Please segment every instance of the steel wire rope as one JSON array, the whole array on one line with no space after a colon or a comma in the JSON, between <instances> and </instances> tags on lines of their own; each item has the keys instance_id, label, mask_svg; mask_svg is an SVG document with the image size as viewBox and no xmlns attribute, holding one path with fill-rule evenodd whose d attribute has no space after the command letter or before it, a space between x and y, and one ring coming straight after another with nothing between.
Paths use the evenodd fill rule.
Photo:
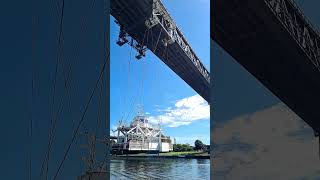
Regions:
<instances>
[{"instance_id":1,"label":"steel wire rope","mask_svg":"<svg viewBox=\"0 0 320 180\"><path fill-rule=\"evenodd\" d=\"M98 108L98 112L96 124L95 133L97 136L98 132L98 131L101 126L102 120L101 122L101 117L102 101L102 94L104 87L104 78L102 75L101 78L99 85L99 97ZM102 165L100 167L99 173L102 173L103 167L106 162L107 162L108 158L108 153L105 153L105 155L102 161L103 161ZM104 54L107 54L107 49L109 49L110 48L105 45L108 43L104 43ZM106 35L104 32L104 39L106 39ZM102 61L107 61L107 57L106 56L105 60ZM79 156L82 157L80 153L79 152ZM88 177L91 178L91 177L92 176Z\"/></svg>"},{"instance_id":2,"label":"steel wire rope","mask_svg":"<svg viewBox=\"0 0 320 180\"><path fill-rule=\"evenodd\" d=\"M100 85L99 92L100 92L99 95L98 103L97 118L95 130L95 134L97 135L100 127L101 127L101 121L102 123L101 119L102 103L102 94L104 87L104 78L102 75L101 80L99 84ZM104 61L106 60L102 60L102 62Z\"/></svg>"},{"instance_id":3,"label":"steel wire rope","mask_svg":"<svg viewBox=\"0 0 320 180\"><path fill-rule=\"evenodd\" d=\"M49 156L51 151L52 145L54 138L56 126L58 120L60 115L63 111L62 111L64 106L64 102L66 98L61 97L57 112L54 113L52 117L53 123L51 127L50 128L49 139L47 152L45 156L45 158L42 165L41 174L42 176L44 165L46 166L46 173L45 171L46 179L47 179L48 166ZM70 94L71 86L71 80L72 64L70 63L68 63L69 67L68 71L65 71L65 68L67 68L67 65L66 65L63 60L61 63L62 67L62 72L60 73L65 73L64 84L65 95L68 96L68 94L71 98L71 92ZM63 53L60 53L60 58L63 58L61 57ZM69 102L71 101L69 97ZM62 36L63 38L63 34L62 32Z\"/></svg>"},{"instance_id":4,"label":"steel wire rope","mask_svg":"<svg viewBox=\"0 0 320 180\"><path fill-rule=\"evenodd\" d=\"M127 88L129 87L130 69L130 65L132 54L132 50L134 45L134 41L132 37L131 39L130 46L131 47L130 50L128 64L128 73L127 84ZM125 104L121 114L122 114L120 119L119 121L119 125L121 124L123 120L126 122L126 119L124 119L125 113L126 115L126 110L125 110L127 106L127 96L124 96L124 102L125 100L124 104ZM144 42L145 35L147 30L145 30L143 41ZM121 103L121 100L120 101Z\"/></svg>"},{"instance_id":5,"label":"steel wire rope","mask_svg":"<svg viewBox=\"0 0 320 180\"><path fill-rule=\"evenodd\" d=\"M52 96L52 105L53 111L52 109L52 113L51 117L53 115L55 102L55 98L56 84L58 71L60 58L61 44L62 33L63 27L64 8L64 0L61 1L63 1L61 11L60 19L59 30L58 43L57 58L56 56L55 70L52 91L53 91ZM50 123L52 124L52 120Z\"/></svg>"},{"instance_id":6,"label":"steel wire rope","mask_svg":"<svg viewBox=\"0 0 320 180\"><path fill-rule=\"evenodd\" d=\"M141 100L140 99L140 104L142 104L142 108L144 108L144 98L143 100L144 94L144 82L145 78L144 80L145 70L145 64L142 64L141 67L141 92L140 96Z\"/></svg>"},{"instance_id":7,"label":"steel wire rope","mask_svg":"<svg viewBox=\"0 0 320 180\"><path fill-rule=\"evenodd\" d=\"M103 84L103 79L104 79L102 76L100 83L100 88L99 99L98 106L98 110L97 114L98 112L97 119L95 133L98 134L98 130L101 126L101 114L102 104L102 100Z\"/></svg>"},{"instance_id":8,"label":"steel wire rope","mask_svg":"<svg viewBox=\"0 0 320 180\"><path fill-rule=\"evenodd\" d=\"M42 168L44 168L44 166L46 166L46 170L45 175L47 174L48 170L48 163L50 156L49 156L51 151L53 142L55 135L55 130L57 126L57 122L59 118L60 114L61 113L63 112L64 102L67 99L62 97L61 96L59 103L60 101L58 108L57 112L56 112L52 118L53 118L53 122L50 133L50 137L47 151L46 158L43 163ZM69 72L68 74L65 78L65 83L64 81L65 87L64 85L66 97L68 94L72 94L70 92L71 88L72 87L67 84L71 84L71 78L69 77L70 75L71 68L69 68ZM43 169L41 170L43 171Z\"/></svg>"},{"instance_id":9,"label":"steel wire rope","mask_svg":"<svg viewBox=\"0 0 320 180\"><path fill-rule=\"evenodd\" d=\"M88 31L87 30L88 25L87 27L86 24L88 20L88 16L84 15L82 18L83 20L81 22L81 30L84 32ZM74 63L76 63L78 58L79 58L79 46L82 43L79 43L79 38L75 39L78 40L75 44L78 45L78 46L75 46L75 50L77 50L75 54L75 57L77 57L73 59L75 59ZM92 9L94 7L96 0L92 0L90 8ZM75 121L74 120L72 121L73 127L74 128ZM78 80L77 82L76 79L74 79L75 83L73 84L77 84ZM76 87L75 90L77 90Z\"/></svg>"},{"instance_id":10,"label":"steel wire rope","mask_svg":"<svg viewBox=\"0 0 320 180\"><path fill-rule=\"evenodd\" d=\"M76 139L77 136L83 122L84 122L87 111L95 93L98 87L100 81L104 73L104 70L106 65L106 61L105 61L102 66L98 80L97 80L90 96L85 106L84 112L83 112L75 130L72 136L72 138L64 154L63 159L62 159L56 172L53 179L55 180L59 174L60 171L65 161L70 150L72 145Z\"/></svg>"},{"instance_id":11,"label":"steel wire rope","mask_svg":"<svg viewBox=\"0 0 320 180\"><path fill-rule=\"evenodd\" d=\"M142 104L143 107L143 89L144 75L143 77L144 73L144 65L142 62L140 74L141 76L141 90L140 88L141 92L140 91L141 94L140 95L141 99L139 104ZM145 31L144 38L142 44L142 48L144 46L144 42L146 34L147 28Z\"/></svg>"},{"instance_id":12,"label":"steel wire rope","mask_svg":"<svg viewBox=\"0 0 320 180\"><path fill-rule=\"evenodd\" d=\"M123 95L125 96L120 96L120 107L121 105L121 101L123 104L122 108L123 107L121 111L121 115L119 116L121 116L119 122L119 127L122 124L124 115L126 110L124 109L126 109L127 101L127 95ZM127 84L126 90L127 90L129 82L130 74L130 64L132 49L133 44L133 40L131 37L130 48L129 54L128 65L128 69ZM122 98L122 102L121 100Z\"/></svg>"},{"instance_id":13,"label":"steel wire rope","mask_svg":"<svg viewBox=\"0 0 320 180\"><path fill-rule=\"evenodd\" d=\"M157 49L160 38L161 37L162 29L161 29L158 36L157 41L152 51L154 52L152 53L155 53ZM153 92L154 88L151 84L151 94ZM143 81L142 83L142 94L143 92ZM142 104L143 102L143 93L141 97L142 97ZM155 80L154 82L153 80L154 83L158 81L155 81L158 79L154 78ZM154 76L157 76L157 74L156 72ZM165 50L167 49L166 47Z\"/></svg>"},{"instance_id":14,"label":"steel wire rope","mask_svg":"<svg viewBox=\"0 0 320 180\"><path fill-rule=\"evenodd\" d=\"M45 164L42 165L47 167L45 172L46 178L47 180L48 167L49 169L48 165L50 157L50 154L52 149L53 141L55 137L55 133L57 126L57 122L60 116L63 111L64 105L64 101L67 99L65 98L61 98L60 100L59 107L57 112L54 116L54 120L52 128L52 131L50 133L50 138L46 159L44 161ZM65 79L65 87L66 95L70 94L71 86L67 84L70 84L70 80L71 80L69 77Z\"/></svg>"},{"instance_id":15,"label":"steel wire rope","mask_svg":"<svg viewBox=\"0 0 320 180\"><path fill-rule=\"evenodd\" d=\"M157 73L151 73L153 74L152 78L153 77L155 84L157 84L159 76L160 75L156 72ZM151 94L150 92L151 97L156 97L156 93L155 88L156 90L155 86L151 86ZM165 53L167 50L167 46L168 46L167 44L163 50L162 56L163 58ZM159 34L158 41L157 39L157 44L158 44L160 36L161 36L161 34L162 28ZM157 45L156 45L154 49L154 53L155 52ZM153 92L155 96L152 96L152 94Z\"/></svg>"},{"instance_id":16,"label":"steel wire rope","mask_svg":"<svg viewBox=\"0 0 320 180\"><path fill-rule=\"evenodd\" d=\"M145 75L144 77L145 71L144 73L145 69L145 64L142 64L141 69L143 69L139 72L141 72L141 95L140 93L141 100L140 104L142 104L143 111L144 111L144 106L143 97L144 93L143 95L144 91L144 79ZM145 37L144 38L142 44L142 48L144 45L144 43ZM146 31L145 32L148 30L146 28ZM145 35L144 33L144 37ZM143 113L145 112L141 112Z\"/></svg>"},{"instance_id":17,"label":"steel wire rope","mask_svg":"<svg viewBox=\"0 0 320 180\"><path fill-rule=\"evenodd\" d=\"M131 62L132 52L133 47L131 46L130 45L130 50L128 62L128 73L127 82L127 86L126 90L128 91L130 83L130 66ZM125 101L125 107L122 112L121 115L120 121L122 122L124 120L126 124L126 120L124 118L126 113L129 113L124 110L129 108L127 107L129 102ZM131 42L132 44L133 42L133 38ZM125 97L127 97L126 94Z\"/></svg>"},{"instance_id":18,"label":"steel wire rope","mask_svg":"<svg viewBox=\"0 0 320 180\"><path fill-rule=\"evenodd\" d=\"M140 72L141 78L141 83L140 81L141 85L140 83L141 88L140 97L139 101L140 99L140 105L141 103L143 107L144 99L143 100L144 87L144 78L143 74L144 76L144 69L145 71L144 63L141 67L141 72L140 70L141 74ZM151 47L154 45L153 36L152 28L150 28L151 36Z\"/></svg>"},{"instance_id":19,"label":"steel wire rope","mask_svg":"<svg viewBox=\"0 0 320 180\"><path fill-rule=\"evenodd\" d=\"M62 0L62 4L60 17L59 24L59 31L58 40L57 53L55 65L55 69L53 82L52 93L52 104L51 117L53 117L55 104L56 85L58 71L60 58L61 45L61 41L63 28L64 10L64 0ZM50 118L49 132L48 139L50 139L50 135L51 129L53 122L53 120L54 119ZM41 172L42 174L42 169Z\"/></svg>"},{"instance_id":20,"label":"steel wire rope","mask_svg":"<svg viewBox=\"0 0 320 180\"><path fill-rule=\"evenodd\" d=\"M32 155L33 139L33 120L34 116L33 114L33 110L32 106L33 108L34 98L34 77L32 77L31 88L31 104L30 102L31 106L30 113L29 132L29 139L30 137L29 142L29 180L33 179L32 178Z\"/></svg>"},{"instance_id":21,"label":"steel wire rope","mask_svg":"<svg viewBox=\"0 0 320 180\"><path fill-rule=\"evenodd\" d=\"M137 96L133 97L132 96L131 102L131 106L129 107L131 107L130 111L127 112L125 120L126 122L132 113L134 108L135 101L136 102L138 99L141 86L140 88L140 86L138 87ZM146 29L144 35L144 37L142 43L142 48L144 45L146 39L147 41L146 45L148 43L149 35L149 29Z\"/></svg>"},{"instance_id":22,"label":"steel wire rope","mask_svg":"<svg viewBox=\"0 0 320 180\"><path fill-rule=\"evenodd\" d=\"M156 50L161 36L162 31L162 27L161 29L157 39L156 45L154 47L153 52L155 53Z\"/></svg>"},{"instance_id":23,"label":"steel wire rope","mask_svg":"<svg viewBox=\"0 0 320 180\"><path fill-rule=\"evenodd\" d=\"M37 24L38 19L37 12L37 4L35 1L37 0L33 0L32 3L33 14L32 19L32 65L31 84L31 97L29 106L30 114L29 127L28 125L29 131L29 152L28 157L29 155L28 166L28 174L29 180L32 180L32 157L33 139L33 131L34 115L33 110L35 99L35 80L36 82L38 72L36 66L37 62L36 61L36 37L37 35L35 27Z\"/></svg>"},{"instance_id":24,"label":"steel wire rope","mask_svg":"<svg viewBox=\"0 0 320 180\"><path fill-rule=\"evenodd\" d=\"M82 30L85 31L87 26L85 26L85 24L87 19L86 17L88 16L84 16L81 24ZM69 105L70 107L69 107L71 111L71 94L70 90L68 91L69 93ZM70 77L71 75L72 64L70 62L69 67L70 71L69 72ZM94 8L93 7L95 4L95 0L93 0L91 5L90 8ZM76 121L72 121L73 127L74 129L75 122ZM76 50L80 51L79 50L79 48L77 45L75 49ZM65 82L65 86L67 89L68 90L67 86L69 85L67 84ZM79 57L79 55L77 52L75 57ZM70 88L71 88L72 84L70 82L69 84ZM54 136L56 131L54 131L53 132L53 138ZM80 43L76 43L74 44L78 44ZM53 129L55 130L57 128ZM52 150L52 145L51 148ZM76 89L75 87L74 89ZM58 120L57 118L56 120Z\"/></svg>"},{"instance_id":25,"label":"steel wire rope","mask_svg":"<svg viewBox=\"0 0 320 180\"><path fill-rule=\"evenodd\" d=\"M65 81L65 89L67 92L67 96L69 93L69 113L71 110L71 90L72 84L71 82L67 83L69 82L67 81L71 81L72 77L69 76L72 76L72 63L69 63L69 70L66 76ZM49 146L50 146L48 151L47 153L48 155L51 151L52 142L54 137L56 126L56 122L58 119L59 113L63 109L59 108L62 109L59 111L58 111L56 116L57 116L55 120L54 127L51 136L51 141ZM84 30L86 26L84 26L85 22L87 19L85 17L86 17L85 15L84 19L82 22L82 28L80 29ZM93 7L95 2L95 0L93 0L91 7ZM63 101L60 101L60 107L63 105ZM77 50L79 49L78 46L75 46L76 51ZM79 55L77 52L76 54L77 58ZM79 45L79 43L76 43L76 45ZM61 97L61 99L65 99L63 98ZM48 164L48 159L47 162ZM69 83L69 87L68 85ZM47 154L46 156L48 156ZM44 161L43 163L45 163ZM69 77L66 77L67 76ZM73 123L74 125L74 122Z\"/></svg>"},{"instance_id":26,"label":"steel wire rope","mask_svg":"<svg viewBox=\"0 0 320 180\"><path fill-rule=\"evenodd\" d=\"M141 85L141 87L140 91L141 89L140 100L139 98L140 102L139 104L142 104L143 112L144 110L144 104L143 100L144 101L143 97L144 93L143 95L144 91L144 76L145 66L146 65L142 64L140 73L141 77L141 83L140 81ZM148 28L148 32L150 29L152 42L151 44L153 45L153 37L152 28L150 28L149 30ZM147 42L148 40L150 38L147 38ZM144 41L143 42L144 44Z\"/></svg>"}]
</instances>

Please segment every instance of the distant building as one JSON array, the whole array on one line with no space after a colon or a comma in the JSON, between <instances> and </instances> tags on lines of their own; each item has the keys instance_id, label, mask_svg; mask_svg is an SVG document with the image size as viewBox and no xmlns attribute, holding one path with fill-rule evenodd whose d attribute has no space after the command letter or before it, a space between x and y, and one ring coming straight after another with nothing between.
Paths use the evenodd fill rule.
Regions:
<instances>
[{"instance_id":1,"label":"distant building","mask_svg":"<svg viewBox=\"0 0 320 180\"><path fill-rule=\"evenodd\" d=\"M120 125L117 129L117 134L118 132L116 143L112 147L113 152L136 152L149 151L168 152L173 150L173 144L169 136L165 136L162 132L160 126L156 126L149 123L147 118L142 115L137 115L133 120L129 126Z\"/></svg>"},{"instance_id":2,"label":"distant building","mask_svg":"<svg viewBox=\"0 0 320 180\"><path fill-rule=\"evenodd\" d=\"M176 144L176 139L174 138L172 139L171 140L172 144Z\"/></svg>"}]
</instances>

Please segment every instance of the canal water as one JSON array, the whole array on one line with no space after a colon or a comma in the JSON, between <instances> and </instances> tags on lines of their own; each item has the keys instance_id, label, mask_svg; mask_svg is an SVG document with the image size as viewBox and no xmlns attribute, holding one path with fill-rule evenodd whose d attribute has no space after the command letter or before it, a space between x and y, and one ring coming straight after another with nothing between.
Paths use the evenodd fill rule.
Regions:
<instances>
[{"instance_id":1,"label":"canal water","mask_svg":"<svg viewBox=\"0 0 320 180\"><path fill-rule=\"evenodd\" d=\"M210 159L181 159L183 158L175 159L169 159L147 158L137 158L133 159L129 159L121 159L111 160L110 167L110 172L111 180L119 180L135 179L139 180L144 179L170 179L199 180L205 180L210 179Z\"/></svg>"}]
</instances>

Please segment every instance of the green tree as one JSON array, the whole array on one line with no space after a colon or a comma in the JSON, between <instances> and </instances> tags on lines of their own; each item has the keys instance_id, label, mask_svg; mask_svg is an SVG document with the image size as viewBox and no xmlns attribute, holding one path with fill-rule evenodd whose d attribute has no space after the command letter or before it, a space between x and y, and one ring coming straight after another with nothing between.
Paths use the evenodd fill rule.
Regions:
<instances>
[{"instance_id":1,"label":"green tree","mask_svg":"<svg viewBox=\"0 0 320 180\"><path fill-rule=\"evenodd\" d=\"M203 141L197 140L195 142L195 150L205 150L205 145L201 142Z\"/></svg>"},{"instance_id":2,"label":"green tree","mask_svg":"<svg viewBox=\"0 0 320 180\"><path fill-rule=\"evenodd\" d=\"M173 147L173 151L176 152L180 152L191 151L194 149L188 144L174 144Z\"/></svg>"}]
</instances>

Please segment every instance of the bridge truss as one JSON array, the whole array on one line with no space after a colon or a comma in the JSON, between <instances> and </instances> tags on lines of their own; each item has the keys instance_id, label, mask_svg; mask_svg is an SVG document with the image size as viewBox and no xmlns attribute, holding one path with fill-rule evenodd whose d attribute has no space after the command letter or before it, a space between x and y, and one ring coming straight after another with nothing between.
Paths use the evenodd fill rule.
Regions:
<instances>
[{"instance_id":1,"label":"bridge truss","mask_svg":"<svg viewBox=\"0 0 320 180\"><path fill-rule=\"evenodd\" d=\"M149 49L172 70L197 92L201 96L209 103L209 94L210 74L191 47L182 33L160 0L111 0L111 14L116 20L120 27L119 39L117 43L122 45L127 43L136 49L138 53L136 57L138 59L144 57L147 49ZM134 39L129 40L128 36L130 36Z\"/></svg>"},{"instance_id":2,"label":"bridge truss","mask_svg":"<svg viewBox=\"0 0 320 180\"><path fill-rule=\"evenodd\" d=\"M263 84L308 124L312 127L317 136L320 131L320 112L317 108L320 101L319 91L320 93L320 35L318 31L303 14L293 0L266 0L252 1L222 0L215 0L213 4L212 17L212 32L211 37L237 61Z\"/></svg>"}]
</instances>

